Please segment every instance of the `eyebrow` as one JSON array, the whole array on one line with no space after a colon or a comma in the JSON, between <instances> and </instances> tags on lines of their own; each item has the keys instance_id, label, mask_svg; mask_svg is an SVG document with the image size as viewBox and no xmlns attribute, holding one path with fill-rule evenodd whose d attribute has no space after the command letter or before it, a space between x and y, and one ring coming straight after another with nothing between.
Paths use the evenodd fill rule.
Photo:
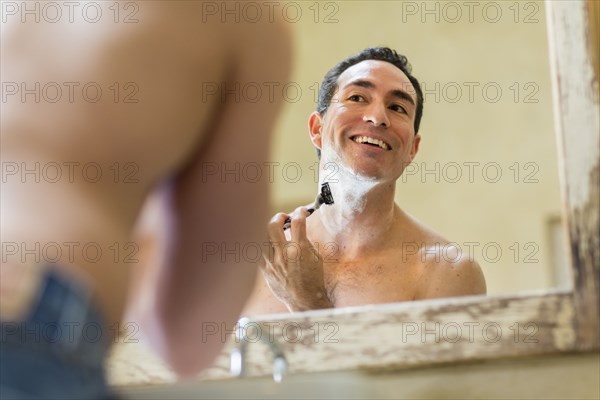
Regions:
<instances>
[{"instance_id":1,"label":"eyebrow","mask_svg":"<svg viewBox=\"0 0 600 400\"><path fill-rule=\"evenodd\" d=\"M409 102L414 106L416 105L411 95L407 92L400 89L396 89L388 92L393 96L401 100L405 100ZM345 89L350 86L356 86L365 88L370 89L375 89L376 85L370 81L361 79L350 82L343 88Z\"/></svg>"}]
</instances>

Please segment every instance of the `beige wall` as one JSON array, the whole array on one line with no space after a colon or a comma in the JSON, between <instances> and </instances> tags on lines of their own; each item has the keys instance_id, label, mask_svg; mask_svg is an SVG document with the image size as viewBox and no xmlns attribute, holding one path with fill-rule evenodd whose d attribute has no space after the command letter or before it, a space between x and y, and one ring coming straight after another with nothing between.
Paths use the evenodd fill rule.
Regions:
<instances>
[{"instance_id":1,"label":"beige wall","mask_svg":"<svg viewBox=\"0 0 600 400\"><path fill-rule=\"evenodd\" d=\"M542 2L519 3L517 8L514 2L478 2L469 18L469 9L458 2L461 18L443 2L427 2L427 7L434 12L426 15L422 2L378 1L342 1L326 8L327 2L320 2L320 13L315 24L314 2L296 2L303 14L297 23L291 23L296 34L296 64L291 81L303 91L295 103L296 91L290 86L284 112L279 122L272 152L273 161L280 163L274 170L273 203L275 209L285 211L312 200L317 190L315 177L316 157L307 135L307 118L315 108L316 86L326 71L343 58L369 46L387 45L408 56L414 73L431 93L427 94L421 132L423 138L420 151L412 170L398 182L396 200L401 207L474 255L484 269L490 294L554 287L551 254L549 220L560 215L559 188L553 122L544 7ZM439 174L420 175L426 169L435 171L438 162ZM302 178L295 180L297 169L293 163L299 164ZM473 165L473 182L469 182L469 165ZM487 182L494 180L498 167L502 175L497 182ZM503 91L494 103L495 87ZM324 23L327 15L338 22ZM496 248L501 248L502 256L496 257ZM457 97L457 86L462 90L462 96ZM471 98L468 85L474 86ZM501 15L498 19L496 12L499 6ZM455 179L457 170L463 175Z\"/></svg>"}]
</instances>

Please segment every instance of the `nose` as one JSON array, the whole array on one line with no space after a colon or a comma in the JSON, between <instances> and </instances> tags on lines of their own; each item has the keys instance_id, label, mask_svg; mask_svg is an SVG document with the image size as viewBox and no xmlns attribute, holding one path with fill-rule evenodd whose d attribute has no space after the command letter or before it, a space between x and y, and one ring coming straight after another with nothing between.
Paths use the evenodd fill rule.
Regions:
<instances>
[{"instance_id":1,"label":"nose","mask_svg":"<svg viewBox=\"0 0 600 400\"><path fill-rule=\"evenodd\" d=\"M390 127L390 122L386 110L385 106L376 102L373 102L364 110L363 121L371 123L376 126Z\"/></svg>"}]
</instances>

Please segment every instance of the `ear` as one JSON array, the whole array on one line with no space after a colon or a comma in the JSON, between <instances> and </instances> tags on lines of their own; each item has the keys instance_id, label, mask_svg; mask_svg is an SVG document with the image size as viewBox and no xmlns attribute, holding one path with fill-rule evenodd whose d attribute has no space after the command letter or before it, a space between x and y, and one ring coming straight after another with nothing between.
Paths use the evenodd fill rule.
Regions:
<instances>
[{"instance_id":1,"label":"ear","mask_svg":"<svg viewBox=\"0 0 600 400\"><path fill-rule=\"evenodd\" d=\"M412 162L418 152L421 139L421 136L417 134L414 138L412 148L410 154L410 161Z\"/></svg>"},{"instance_id":2,"label":"ear","mask_svg":"<svg viewBox=\"0 0 600 400\"><path fill-rule=\"evenodd\" d=\"M309 132L310 138L314 146L320 150L322 149L322 139L321 135L323 120L322 116L319 112L315 111L310 115L308 123L309 128Z\"/></svg>"}]
</instances>

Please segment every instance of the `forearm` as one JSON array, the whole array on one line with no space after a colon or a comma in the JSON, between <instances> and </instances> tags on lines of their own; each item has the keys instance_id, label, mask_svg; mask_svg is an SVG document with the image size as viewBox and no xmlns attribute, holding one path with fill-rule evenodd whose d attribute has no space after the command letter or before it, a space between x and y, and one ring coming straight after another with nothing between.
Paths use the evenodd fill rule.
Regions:
<instances>
[{"instance_id":1,"label":"forearm","mask_svg":"<svg viewBox=\"0 0 600 400\"><path fill-rule=\"evenodd\" d=\"M163 356L178 374L188 376L210 365L220 352L226 341L230 339L235 325L246 299L249 295L254 277L255 269L250 267L239 270L235 266L221 269L218 273L211 273L210 280L198 274L181 274L190 268L174 268L165 265L161 276L154 314L155 322L154 331L160 335L157 341L161 348ZM207 267L213 269L219 267Z\"/></svg>"},{"instance_id":2,"label":"forearm","mask_svg":"<svg viewBox=\"0 0 600 400\"><path fill-rule=\"evenodd\" d=\"M224 258L221 252L207 251L210 246L217 246L228 249L234 249L236 243L255 241L256 229L233 229L225 220L214 204L207 204L208 200L184 201L184 204L173 204L178 196L171 190L165 190L163 208L166 216L163 230L165 245L156 279L154 303L149 313L147 323L153 344L179 375L190 375L209 365L222 349L232 330L250 293L257 269L253 263L234 254ZM191 211L183 211L192 206L200 216ZM221 228L217 227L218 222L212 218L221 220ZM239 224L250 224L240 219Z\"/></svg>"}]
</instances>

